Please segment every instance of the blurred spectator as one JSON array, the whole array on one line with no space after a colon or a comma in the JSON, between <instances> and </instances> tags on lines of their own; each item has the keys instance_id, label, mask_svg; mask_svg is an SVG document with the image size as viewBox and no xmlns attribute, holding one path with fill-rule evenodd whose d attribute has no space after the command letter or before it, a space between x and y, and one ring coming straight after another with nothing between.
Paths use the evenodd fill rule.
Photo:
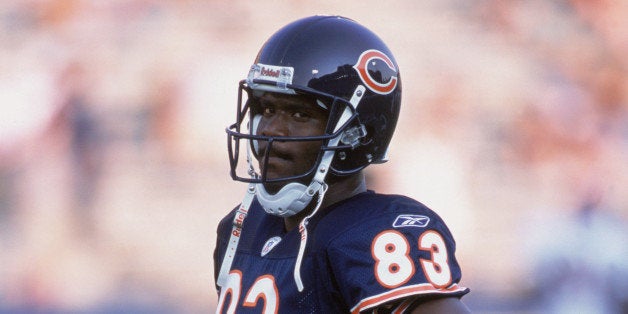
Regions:
<instances>
[{"instance_id":1,"label":"blurred spectator","mask_svg":"<svg viewBox=\"0 0 628 314\"><path fill-rule=\"evenodd\" d=\"M84 64L72 61L60 75L57 84L57 89L59 96L57 105L59 109L52 122L51 131L58 132L56 135L62 138L67 138L67 144L71 185L72 214L75 219L74 225L79 232L77 236L93 237L96 224L94 216L94 200L97 195L102 171L105 153L105 142L100 121L94 111L95 104L91 103L90 86L93 82L88 74Z\"/></svg>"},{"instance_id":2,"label":"blurred spectator","mask_svg":"<svg viewBox=\"0 0 628 314\"><path fill-rule=\"evenodd\" d=\"M14 161L14 157L0 151L0 247L2 247L2 239L13 239L12 234L16 232L15 227L15 221L18 208L17 203L19 198L17 190L17 182L19 175L18 163Z\"/></svg>"},{"instance_id":3,"label":"blurred spectator","mask_svg":"<svg viewBox=\"0 0 628 314\"><path fill-rule=\"evenodd\" d=\"M584 195L578 209L572 212L541 215L543 218L530 228L526 234L529 241L528 260L535 265L531 280L536 298L530 301L545 313L628 313L628 246L628 224L602 207L600 191L592 191Z\"/></svg>"}]
</instances>

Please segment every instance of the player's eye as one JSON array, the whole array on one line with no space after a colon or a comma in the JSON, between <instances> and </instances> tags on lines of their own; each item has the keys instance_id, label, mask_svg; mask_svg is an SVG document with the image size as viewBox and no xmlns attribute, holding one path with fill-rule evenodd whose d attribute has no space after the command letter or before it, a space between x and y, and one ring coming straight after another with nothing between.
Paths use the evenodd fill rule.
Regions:
<instances>
[{"instance_id":1,"label":"player's eye","mask_svg":"<svg viewBox=\"0 0 628 314\"><path fill-rule=\"evenodd\" d=\"M265 116L269 116L274 114L275 112L275 108L271 106L266 105L262 105L262 110L261 110L263 115Z\"/></svg>"},{"instance_id":2,"label":"player's eye","mask_svg":"<svg viewBox=\"0 0 628 314\"><path fill-rule=\"evenodd\" d=\"M310 118L312 116L306 112L298 111L296 112L294 112L292 116L298 121L304 121Z\"/></svg>"}]
</instances>

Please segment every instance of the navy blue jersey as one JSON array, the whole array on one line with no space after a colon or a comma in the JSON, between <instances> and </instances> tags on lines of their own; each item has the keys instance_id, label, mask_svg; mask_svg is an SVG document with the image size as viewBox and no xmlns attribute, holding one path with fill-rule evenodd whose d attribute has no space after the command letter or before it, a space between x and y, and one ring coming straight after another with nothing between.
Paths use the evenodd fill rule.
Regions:
<instances>
[{"instance_id":1,"label":"navy blue jersey","mask_svg":"<svg viewBox=\"0 0 628 314\"><path fill-rule=\"evenodd\" d=\"M304 291L299 292L294 275L302 233L296 228L286 233L283 218L266 214L257 201L253 201L243 225L238 247L226 284L220 287L217 313L285 313L357 313L402 300L430 299L445 295L463 296L469 289L459 286L461 271L454 254L455 243L449 230L440 217L421 203L403 196L378 194L368 191L320 210L308 221L307 228L308 238L299 268ZM220 222L214 259L216 275L222 262L232 229L235 209Z\"/></svg>"}]
</instances>

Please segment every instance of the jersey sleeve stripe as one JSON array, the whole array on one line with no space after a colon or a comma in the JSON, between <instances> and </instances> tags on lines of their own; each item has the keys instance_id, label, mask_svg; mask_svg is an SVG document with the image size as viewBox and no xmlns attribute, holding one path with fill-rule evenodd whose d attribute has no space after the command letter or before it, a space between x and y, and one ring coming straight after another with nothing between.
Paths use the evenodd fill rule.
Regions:
<instances>
[{"instance_id":1,"label":"jersey sleeve stripe","mask_svg":"<svg viewBox=\"0 0 628 314\"><path fill-rule=\"evenodd\" d=\"M356 314L364 310L374 308L387 302L410 296L414 296L426 294L451 294L464 292L468 289L466 287L462 287L455 283L446 288L439 289L427 283L417 285L407 286L396 289L377 295L366 298L361 301L351 309L351 313Z\"/></svg>"}]
</instances>

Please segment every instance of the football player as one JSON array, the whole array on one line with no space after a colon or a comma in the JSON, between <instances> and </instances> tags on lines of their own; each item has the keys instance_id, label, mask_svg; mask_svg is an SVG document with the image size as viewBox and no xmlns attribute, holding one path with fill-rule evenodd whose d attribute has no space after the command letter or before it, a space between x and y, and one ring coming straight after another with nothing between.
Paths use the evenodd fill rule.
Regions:
<instances>
[{"instance_id":1,"label":"football player","mask_svg":"<svg viewBox=\"0 0 628 314\"><path fill-rule=\"evenodd\" d=\"M459 285L461 270L455 257L455 243L449 230L440 217L421 203L404 196L379 194L367 189L363 169L370 164L385 162L388 148L398 119L401 99L401 81L399 68L390 50L374 33L352 20L336 16L313 16L298 20L282 28L269 38L259 52L245 80L240 82L236 123L227 128L231 175L236 180L249 183L243 201L219 223L216 249L214 253L216 286L220 295L216 313L456 313L469 311L460 298L470 290Z\"/></svg>"}]
</instances>

